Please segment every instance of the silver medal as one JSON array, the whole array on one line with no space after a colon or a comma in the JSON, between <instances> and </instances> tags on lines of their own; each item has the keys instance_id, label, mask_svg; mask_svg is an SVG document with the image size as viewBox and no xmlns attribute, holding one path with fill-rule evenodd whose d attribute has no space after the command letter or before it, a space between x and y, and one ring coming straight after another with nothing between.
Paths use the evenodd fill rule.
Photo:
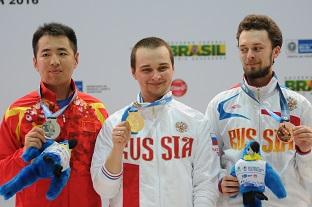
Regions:
<instances>
[{"instance_id":1,"label":"silver medal","mask_svg":"<svg viewBox=\"0 0 312 207\"><path fill-rule=\"evenodd\" d=\"M48 139L55 139L59 136L60 132L60 127L58 123L57 124L57 119L55 118L50 117L48 118L47 118L45 123L42 126L43 131L44 129L45 137Z\"/></svg>"}]
</instances>

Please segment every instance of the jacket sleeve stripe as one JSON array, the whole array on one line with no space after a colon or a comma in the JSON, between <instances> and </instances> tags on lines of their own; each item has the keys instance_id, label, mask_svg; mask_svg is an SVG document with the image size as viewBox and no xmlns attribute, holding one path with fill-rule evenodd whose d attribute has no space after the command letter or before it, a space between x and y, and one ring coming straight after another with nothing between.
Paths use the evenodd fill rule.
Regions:
<instances>
[{"instance_id":1,"label":"jacket sleeve stripe","mask_svg":"<svg viewBox=\"0 0 312 207\"><path fill-rule=\"evenodd\" d=\"M122 172L118 174L114 174L114 175L110 173L106 170L104 166L102 166L101 170L104 175L108 178L112 180L116 180L120 178L123 172L121 171Z\"/></svg>"},{"instance_id":2,"label":"jacket sleeve stripe","mask_svg":"<svg viewBox=\"0 0 312 207\"><path fill-rule=\"evenodd\" d=\"M5 120L6 120L10 117L17 115L18 115L18 122L16 126L15 133L17 138L19 139L20 137L20 130L21 122L27 109L31 108L29 107L13 107L15 108L11 108L6 111L5 116Z\"/></svg>"},{"instance_id":3,"label":"jacket sleeve stripe","mask_svg":"<svg viewBox=\"0 0 312 207\"><path fill-rule=\"evenodd\" d=\"M103 104L101 103L92 103L91 106L95 111L96 115L100 121L101 123L102 125L103 123L108 116L108 115Z\"/></svg>"}]
</instances>

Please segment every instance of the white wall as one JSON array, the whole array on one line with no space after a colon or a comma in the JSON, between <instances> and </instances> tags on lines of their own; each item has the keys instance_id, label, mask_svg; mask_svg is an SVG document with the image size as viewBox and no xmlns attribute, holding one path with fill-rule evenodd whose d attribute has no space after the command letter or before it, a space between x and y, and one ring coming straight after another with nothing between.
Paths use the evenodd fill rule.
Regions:
<instances>
[{"instance_id":1,"label":"white wall","mask_svg":"<svg viewBox=\"0 0 312 207\"><path fill-rule=\"evenodd\" d=\"M200 57L188 57L176 58L175 73L175 78L183 79L188 85L188 90L185 96L178 98L183 102L204 112L208 101L219 92L242 80L242 71L238 56L235 37L237 25L244 16L251 13L258 13L270 15L281 27L286 43L293 39L296 43L300 39L312 39L311 14L312 0L276 0L262 1L238 0L234 1L220 0L196 0L192 1L180 0L161 0L155 1L141 0L123 1L93 0L89 1L77 0L55 0L51 1L39 0L38 4L27 4L27 0L24 0L22 5L10 5L9 2L15 0L2 0L0 4L0 61L0 68L1 72L0 81L0 115L2 115L10 103L30 90L37 89L39 78L32 65L32 54L31 41L32 35L38 26L45 22L55 21L67 24L74 28L78 37L78 45L80 53L80 63L75 73L74 79L83 81L84 91L88 92L92 86L105 89L101 92L92 94L104 101L109 111L112 112L133 101L138 91L136 83L131 77L129 59L131 48L136 41L147 36L158 36L173 44L209 44L214 43L226 45L226 55L222 58L208 56ZM275 70L282 81L288 79L295 80L302 79L311 80L312 53L300 54L288 51L285 43L282 53L275 64ZM303 93L308 99L312 100L311 89L312 84ZM0 200L0 206L8 207L13 205Z\"/></svg>"}]
</instances>

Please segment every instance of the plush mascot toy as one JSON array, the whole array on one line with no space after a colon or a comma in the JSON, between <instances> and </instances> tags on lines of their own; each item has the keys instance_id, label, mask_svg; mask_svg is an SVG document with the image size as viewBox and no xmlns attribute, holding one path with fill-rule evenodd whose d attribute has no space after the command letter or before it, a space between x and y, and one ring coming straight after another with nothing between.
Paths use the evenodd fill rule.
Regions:
<instances>
[{"instance_id":1,"label":"plush mascot toy","mask_svg":"<svg viewBox=\"0 0 312 207\"><path fill-rule=\"evenodd\" d=\"M260 153L260 147L259 143L255 141L250 141L252 142L247 143L243 151L242 157L236 163L231 170L231 176L237 177L240 187L240 192L243 196L243 202L245 207L261 207L261 201L269 199L264 195L265 187L266 186L280 199L285 198L287 194L283 184L279 176L269 163L263 160Z\"/></svg>"},{"instance_id":2,"label":"plush mascot toy","mask_svg":"<svg viewBox=\"0 0 312 207\"><path fill-rule=\"evenodd\" d=\"M52 140L47 139L42 148L38 149L33 147L28 148L22 155L22 159L27 162L32 161L31 163L21 170L18 174L5 184L0 187L0 194L7 200L21 190L30 185L39 179L46 178L51 178L51 183L48 191L46 194L47 199L54 200L60 193L67 182L69 178L70 172L69 164L70 158L70 152L72 148L76 146L77 141L73 139L64 141L59 143Z\"/></svg>"}]
</instances>

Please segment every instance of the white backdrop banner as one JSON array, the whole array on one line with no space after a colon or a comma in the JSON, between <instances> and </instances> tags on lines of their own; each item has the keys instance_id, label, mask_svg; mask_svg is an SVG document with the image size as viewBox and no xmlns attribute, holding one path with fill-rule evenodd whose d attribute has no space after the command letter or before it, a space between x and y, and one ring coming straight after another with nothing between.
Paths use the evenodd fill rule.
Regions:
<instances>
[{"instance_id":1,"label":"white backdrop banner","mask_svg":"<svg viewBox=\"0 0 312 207\"><path fill-rule=\"evenodd\" d=\"M235 37L238 24L245 15L253 13L270 15L277 23L283 32L284 42L281 54L274 65L274 69L282 83L294 90L298 91L312 101L312 75L311 71L312 59L312 39L311 14L312 0L274 0L262 1L238 0L234 1L220 0L199 0L189 1L183 0L159 1L139 0L126 1L116 0L112 1L104 0L0 0L0 67L1 71L0 82L0 112L2 116L7 107L16 99L37 88L39 83L39 76L32 66L32 52L31 41L33 33L39 26L46 22L60 22L71 26L76 32L78 39L78 49L80 53L80 63L74 74L74 78L83 91L95 96L102 100L110 113L115 111L134 100L138 91L138 87L131 74L130 65L130 57L131 47L140 39L149 36L158 36L169 42L175 54L175 74L172 89L179 100L203 112L211 99L219 92L229 88L242 80L242 71ZM0 206L8 207L13 205L13 201L0 201Z\"/></svg>"}]
</instances>

